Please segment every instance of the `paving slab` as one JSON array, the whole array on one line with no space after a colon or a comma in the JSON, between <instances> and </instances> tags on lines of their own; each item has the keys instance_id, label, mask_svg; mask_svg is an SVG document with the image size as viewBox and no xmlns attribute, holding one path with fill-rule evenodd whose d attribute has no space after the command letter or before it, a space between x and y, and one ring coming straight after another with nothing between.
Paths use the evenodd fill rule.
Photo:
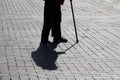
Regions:
<instances>
[{"instance_id":1,"label":"paving slab","mask_svg":"<svg viewBox=\"0 0 120 80\"><path fill-rule=\"evenodd\" d=\"M0 0L0 80L120 80L120 13L120 0L73 0L73 4L76 22L77 28L78 33L79 43L75 45L64 53L63 52L75 43L75 36L73 23L71 11L70 4L69 0L66 0L62 8L62 21L61 25L63 38L64 37L68 39L68 43L61 43L58 45L51 44L48 46L40 45L42 26L43 28L43 21L44 1L42 0ZM45 69L52 65L56 66L57 70L52 70L44 69L40 66L44 66ZM50 42L53 39L50 35ZM48 63L50 65L44 65ZM53 69L52 67L49 69Z\"/></svg>"}]
</instances>

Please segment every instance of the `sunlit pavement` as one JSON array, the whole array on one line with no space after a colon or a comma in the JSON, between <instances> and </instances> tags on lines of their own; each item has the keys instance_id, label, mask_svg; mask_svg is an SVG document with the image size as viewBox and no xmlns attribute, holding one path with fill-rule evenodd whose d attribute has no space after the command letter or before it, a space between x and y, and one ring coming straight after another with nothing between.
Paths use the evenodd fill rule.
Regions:
<instances>
[{"instance_id":1,"label":"sunlit pavement","mask_svg":"<svg viewBox=\"0 0 120 80\"><path fill-rule=\"evenodd\" d=\"M62 29L62 36L68 39L68 43L61 43L58 45L54 47L49 45L46 49L46 47L42 47L40 51L38 49L38 54L31 55L32 52L37 50L39 46L41 38L41 34L43 22L43 17L44 1L42 0L0 0L0 80L120 80L120 1L118 0L73 0L73 5L77 28L78 33L79 43L75 45L64 53L59 55L54 55L55 58L57 58L54 65L56 65L57 69L55 70L48 70L36 65L34 60L36 55L38 60L42 60L37 56L41 56L39 57L46 59L40 55L44 56L40 52L44 51L52 54L51 57L47 56L48 59L50 60L53 54L51 53L51 51L51 49L53 53L63 52L68 48L75 43L75 36L73 23L70 4L69 0L66 0L63 6L62 7L62 21L61 25ZM52 41L52 37L50 35L50 41ZM54 50L52 49L55 48Z\"/></svg>"}]
</instances>

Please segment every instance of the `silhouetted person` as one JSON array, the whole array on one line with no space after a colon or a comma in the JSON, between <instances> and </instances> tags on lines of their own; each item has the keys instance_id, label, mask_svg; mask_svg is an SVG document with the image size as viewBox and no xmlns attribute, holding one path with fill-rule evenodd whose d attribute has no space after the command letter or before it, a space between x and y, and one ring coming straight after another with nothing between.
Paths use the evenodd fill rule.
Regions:
<instances>
[{"instance_id":1,"label":"silhouetted person","mask_svg":"<svg viewBox=\"0 0 120 80\"><path fill-rule=\"evenodd\" d=\"M53 40L54 43L67 42L67 39L62 38L61 35L61 25L60 27L61 19L61 6L64 2L64 0L45 0L44 13L44 20L42 33L41 38L41 43L45 43L45 44L49 43L48 37L51 29L52 33L52 37L54 37Z\"/></svg>"}]
</instances>

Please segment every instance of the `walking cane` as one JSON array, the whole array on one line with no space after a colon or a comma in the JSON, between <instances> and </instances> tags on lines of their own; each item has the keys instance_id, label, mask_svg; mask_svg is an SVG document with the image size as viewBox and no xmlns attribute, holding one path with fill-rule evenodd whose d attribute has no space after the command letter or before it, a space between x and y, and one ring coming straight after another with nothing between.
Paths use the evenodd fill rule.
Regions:
<instances>
[{"instance_id":1,"label":"walking cane","mask_svg":"<svg viewBox=\"0 0 120 80\"><path fill-rule=\"evenodd\" d=\"M76 38L76 43L80 42L78 40L78 38L76 26L75 18L73 8L72 0L70 0L71 8L73 19L74 26Z\"/></svg>"},{"instance_id":2,"label":"walking cane","mask_svg":"<svg viewBox=\"0 0 120 80\"><path fill-rule=\"evenodd\" d=\"M79 42L78 37L76 25L74 13L73 7L72 0L70 0L71 8L73 20L75 32L76 38L76 43L71 46L64 51L65 52L71 48L76 44Z\"/></svg>"}]
</instances>

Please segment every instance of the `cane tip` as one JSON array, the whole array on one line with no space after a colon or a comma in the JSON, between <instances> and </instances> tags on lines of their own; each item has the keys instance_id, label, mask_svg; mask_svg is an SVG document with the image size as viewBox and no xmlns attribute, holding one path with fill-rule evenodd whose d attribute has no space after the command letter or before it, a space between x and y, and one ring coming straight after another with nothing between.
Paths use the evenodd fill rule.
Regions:
<instances>
[{"instance_id":1,"label":"cane tip","mask_svg":"<svg viewBox=\"0 0 120 80\"><path fill-rule=\"evenodd\" d=\"M76 42L77 43L79 43L78 39Z\"/></svg>"}]
</instances>

